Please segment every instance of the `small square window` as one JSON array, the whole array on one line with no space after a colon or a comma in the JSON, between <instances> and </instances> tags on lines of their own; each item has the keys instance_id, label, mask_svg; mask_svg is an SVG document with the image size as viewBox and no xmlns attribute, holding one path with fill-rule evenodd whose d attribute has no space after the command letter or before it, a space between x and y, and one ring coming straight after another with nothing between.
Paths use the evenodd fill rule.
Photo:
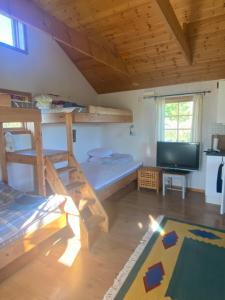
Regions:
<instances>
[{"instance_id":1,"label":"small square window","mask_svg":"<svg viewBox=\"0 0 225 300\"><path fill-rule=\"evenodd\" d=\"M7 16L0 14L0 43L24 52L27 52L26 33L26 29L24 24L17 20L11 18Z\"/></svg>"},{"instance_id":2,"label":"small square window","mask_svg":"<svg viewBox=\"0 0 225 300\"><path fill-rule=\"evenodd\" d=\"M164 140L172 142L190 142L192 138L193 126L193 117L194 111L193 100L187 101L182 101L182 99L179 101L175 100L175 101L168 100L165 101L164 110L163 128L164 134Z\"/></svg>"}]
</instances>

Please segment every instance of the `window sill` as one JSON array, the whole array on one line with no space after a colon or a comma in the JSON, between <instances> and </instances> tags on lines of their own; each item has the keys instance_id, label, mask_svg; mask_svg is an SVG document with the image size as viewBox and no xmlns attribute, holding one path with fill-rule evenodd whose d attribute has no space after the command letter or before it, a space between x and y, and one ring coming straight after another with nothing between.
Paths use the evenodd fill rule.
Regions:
<instances>
[{"instance_id":1,"label":"window sill","mask_svg":"<svg viewBox=\"0 0 225 300\"><path fill-rule=\"evenodd\" d=\"M19 48L13 46L0 42L0 46L2 46L2 47L16 51L26 55L28 55L28 50L26 49L27 50L23 50Z\"/></svg>"}]
</instances>

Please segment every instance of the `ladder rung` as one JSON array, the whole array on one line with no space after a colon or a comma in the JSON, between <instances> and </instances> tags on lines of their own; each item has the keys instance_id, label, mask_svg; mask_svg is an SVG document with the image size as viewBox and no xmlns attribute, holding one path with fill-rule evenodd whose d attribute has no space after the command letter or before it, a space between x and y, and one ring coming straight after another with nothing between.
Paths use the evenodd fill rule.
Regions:
<instances>
[{"instance_id":1,"label":"ladder rung","mask_svg":"<svg viewBox=\"0 0 225 300\"><path fill-rule=\"evenodd\" d=\"M58 153L47 155L47 156L53 164L54 163L60 162L64 161L67 161L68 159L68 153L64 151L63 153L63 151Z\"/></svg>"},{"instance_id":2,"label":"ladder rung","mask_svg":"<svg viewBox=\"0 0 225 300\"><path fill-rule=\"evenodd\" d=\"M67 166L65 167L64 167L56 169L57 173L60 173L58 174L69 172L75 171L78 169L75 167L71 167Z\"/></svg>"},{"instance_id":3,"label":"ladder rung","mask_svg":"<svg viewBox=\"0 0 225 300\"><path fill-rule=\"evenodd\" d=\"M77 181L78 182L69 183L71 184L66 185L66 189L70 191L71 191L80 187L85 184L85 182L81 182Z\"/></svg>"},{"instance_id":4,"label":"ladder rung","mask_svg":"<svg viewBox=\"0 0 225 300\"><path fill-rule=\"evenodd\" d=\"M101 223L105 220L105 218L101 216L97 215L92 215L92 216L85 220L84 219L85 224L89 230L96 228Z\"/></svg>"},{"instance_id":5,"label":"ladder rung","mask_svg":"<svg viewBox=\"0 0 225 300\"><path fill-rule=\"evenodd\" d=\"M86 208L91 206L95 204L96 202L96 200L94 199L88 199L90 200L86 199L88 200L84 199L86 200L81 199L79 202L79 206L78 204L79 210L80 212L86 209Z\"/></svg>"}]
</instances>

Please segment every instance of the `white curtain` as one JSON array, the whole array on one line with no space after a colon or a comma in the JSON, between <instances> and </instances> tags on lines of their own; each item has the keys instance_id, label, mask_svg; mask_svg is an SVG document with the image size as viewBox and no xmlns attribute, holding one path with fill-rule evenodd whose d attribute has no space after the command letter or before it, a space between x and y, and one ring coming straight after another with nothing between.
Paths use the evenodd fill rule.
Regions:
<instances>
[{"instance_id":1,"label":"white curtain","mask_svg":"<svg viewBox=\"0 0 225 300\"><path fill-rule=\"evenodd\" d=\"M192 134L192 142L199 142L201 141L202 127L202 111L203 97L201 94L197 94L193 96L193 102L194 106L193 115Z\"/></svg>"},{"instance_id":2,"label":"white curtain","mask_svg":"<svg viewBox=\"0 0 225 300\"><path fill-rule=\"evenodd\" d=\"M157 140L160 141L164 141L164 128L165 110L165 100L167 100L163 97L159 97L161 98L158 98L156 104L157 102Z\"/></svg>"},{"instance_id":3,"label":"white curtain","mask_svg":"<svg viewBox=\"0 0 225 300\"><path fill-rule=\"evenodd\" d=\"M201 140L202 126L202 110L203 96L200 94L194 94L192 100L193 98L193 104L194 106L193 111L192 132L192 142L200 142ZM165 107L166 99L165 97L161 97L157 99L157 140L160 141L164 141L164 133ZM182 101L182 96L180 96L180 101Z\"/></svg>"}]
</instances>

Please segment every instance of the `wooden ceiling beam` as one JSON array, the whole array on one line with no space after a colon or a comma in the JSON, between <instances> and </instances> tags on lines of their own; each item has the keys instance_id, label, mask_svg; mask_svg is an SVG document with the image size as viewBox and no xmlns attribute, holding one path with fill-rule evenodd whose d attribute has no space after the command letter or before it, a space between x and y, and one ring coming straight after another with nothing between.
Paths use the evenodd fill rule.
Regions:
<instances>
[{"instance_id":1,"label":"wooden ceiling beam","mask_svg":"<svg viewBox=\"0 0 225 300\"><path fill-rule=\"evenodd\" d=\"M225 77L225 63L224 61L219 64L221 65L214 68L210 68L204 67L187 72L184 73L184 71L182 68L179 72L172 73L169 71L165 72L164 77L159 73L154 71L153 73L147 74L140 79L140 76L132 76L133 83L138 78L137 86L131 86L129 82L123 81L119 83L114 80L101 82L97 81L95 83L96 89L99 94L109 93L117 91L117 92L121 91L150 88L154 88L162 86L173 85L187 83L204 81L213 80L217 80Z\"/></svg>"},{"instance_id":2,"label":"wooden ceiling beam","mask_svg":"<svg viewBox=\"0 0 225 300\"><path fill-rule=\"evenodd\" d=\"M103 64L111 68L115 71L127 75L127 71L125 66L121 58L111 48L106 45L100 45L99 42L93 40L88 37L84 34L76 30L69 27L59 20L49 14L39 7L34 3L30 0L0 0L0 11L31 26L41 30L51 35L56 41L61 43L74 49L87 56L92 58L98 62Z\"/></svg>"},{"instance_id":3,"label":"wooden ceiling beam","mask_svg":"<svg viewBox=\"0 0 225 300\"><path fill-rule=\"evenodd\" d=\"M155 0L156 6L157 6L162 17L169 31L172 35L180 48L186 59L186 60L190 66L192 63L192 55L187 36L185 34L179 22L171 5L169 0Z\"/></svg>"}]
</instances>

